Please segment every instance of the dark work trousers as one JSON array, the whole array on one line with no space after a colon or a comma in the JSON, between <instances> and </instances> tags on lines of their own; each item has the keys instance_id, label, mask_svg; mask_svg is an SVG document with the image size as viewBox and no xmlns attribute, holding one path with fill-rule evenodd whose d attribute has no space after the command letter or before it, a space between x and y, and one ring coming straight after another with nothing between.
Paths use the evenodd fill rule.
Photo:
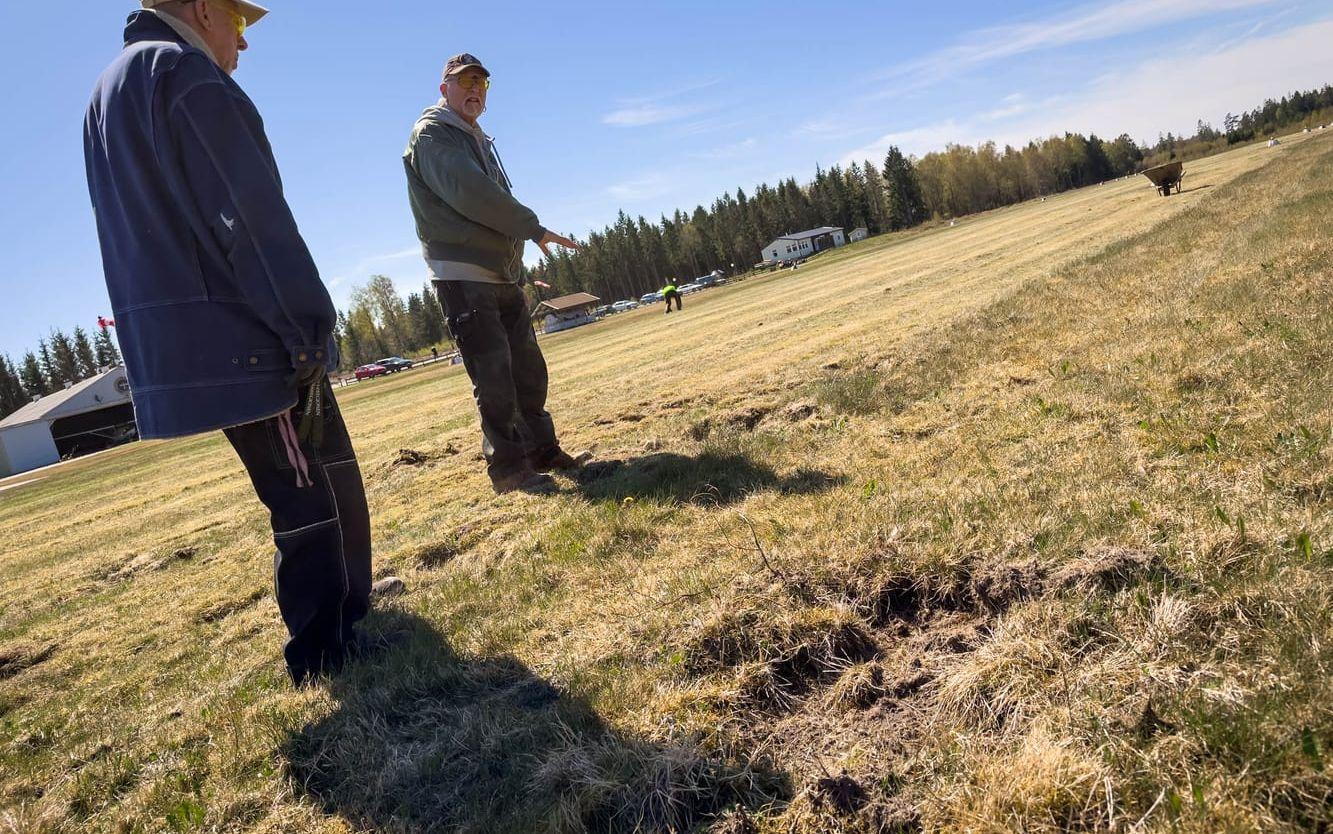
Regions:
<instances>
[{"instance_id":1,"label":"dark work trousers","mask_svg":"<svg viewBox=\"0 0 1333 834\"><path fill-rule=\"evenodd\" d=\"M682 310L682 305L681 294L678 292L669 292L664 295L664 298L666 306L666 313L670 312L673 299L674 299L677 311Z\"/></svg>"},{"instance_id":2,"label":"dark work trousers","mask_svg":"<svg viewBox=\"0 0 1333 834\"><path fill-rule=\"evenodd\" d=\"M296 436L301 414L296 410L265 420L224 430L247 471L260 500L269 509L276 551L274 559L275 592L280 612L290 636L283 650L290 674L297 685L320 672L338 670L353 637L353 624L368 614L371 583L371 543L368 507L355 453L328 381L323 385L323 438L318 448Z\"/></svg>"},{"instance_id":3,"label":"dark work trousers","mask_svg":"<svg viewBox=\"0 0 1333 834\"><path fill-rule=\"evenodd\" d=\"M480 415L484 452L492 479L503 477L531 466L542 466L559 452L552 418L545 408L548 390L548 370L530 320L530 310L521 288L514 284L494 284L470 281L437 281L433 282L449 328L473 385L473 393Z\"/></svg>"}]
</instances>

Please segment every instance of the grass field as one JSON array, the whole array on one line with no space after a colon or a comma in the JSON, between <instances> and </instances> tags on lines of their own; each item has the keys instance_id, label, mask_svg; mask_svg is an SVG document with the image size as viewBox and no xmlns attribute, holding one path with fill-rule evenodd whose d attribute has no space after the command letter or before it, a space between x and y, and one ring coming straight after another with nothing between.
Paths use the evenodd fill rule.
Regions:
<instances>
[{"instance_id":1,"label":"grass field","mask_svg":"<svg viewBox=\"0 0 1333 834\"><path fill-rule=\"evenodd\" d=\"M371 500L378 574L402 575L410 592L377 605L369 629L409 635L405 644L312 690L292 691L281 666L266 517L221 435L136 445L53 469L0 497L0 832L127 831L805 832L1016 831L1330 831L1333 811L1333 138L1318 134L1189 163L1185 193L1163 200L1142 179L1110 183L904 235L878 237L819 256L806 266L686 297L683 315L644 309L542 340L553 372L551 408L568 449L595 449L599 462L553 497L493 497L481 468L470 389L460 367L432 367L340 391Z\"/></svg>"}]
</instances>

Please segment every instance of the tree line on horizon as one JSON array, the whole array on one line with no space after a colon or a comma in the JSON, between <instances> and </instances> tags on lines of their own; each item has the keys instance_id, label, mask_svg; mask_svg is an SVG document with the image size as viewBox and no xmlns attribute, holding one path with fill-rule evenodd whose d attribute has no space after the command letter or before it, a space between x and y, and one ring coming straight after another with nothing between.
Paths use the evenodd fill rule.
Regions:
<instances>
[{"instance_id":1,"label":"tree line on horizon","mask_svg":"<svg viewBox=\"0 0 1333 834\"><path fill-rule=\"evenodd\" d=\"M44 396L96 375L100 369L120 364L120 353L106 326L101 326L91 340L82 326L76 326L71 336L54 329L45 338L39 339L37 351L27 351L17 366L8 355L0 356L0 418L9 415L37 397Z\"/></svg>"},{"instance_id":2,"label":"tree line on horizon","mask_svg":"<svg viewBox=\"0 0 1333 834\"><path fill-rule=\"evenodd\" d=\"M822 169L804 186L791 177L773 186L761 183L750 195L740 188L688 213L680 210L655 222L620 211L614 224L589 234L581 251L562 251L527 270L528 277L550 285L549 291L527 285L534 300L583 291L611 302L657 290L669 280L682 281L719 269L731 275L750 269L766 244L780 235L820 226L865 227L871 235L992 209L1131 174L1165 161L1194 159L1295 126L1329 122L1333 116L1333 84L1320 89L1293 93L1238 115L1227 113L1220 130L1200 120L1192 137L1163 134L1153 146L1141 146L1124 134L1112 140L1072 133L1029 142L1021 148L986 142L974 147L954 143L917 159L892 146L881 163L865 161ZM388 277L376 275L354 290L349 308L339 311L335 333L344 370L392 355L412 356L449 342L445 319L430 283L402 298ZM119 353L105 326L91 340L78 326L70 337L55 329L17 364L0 355L0 418L32 400L95 374L98 368L120 362Z\"/></svg>"},{"instance_id":3,"label":"tree line on horizon","mask_svg":"<svg viewBox=\"0 0 1333 834\"><path fill-rule=\"evenodd\" d=\"M562 251L537 263L529 275L552 286L538 298L584 291L608 301L634 298L660 288L668 279L682 281L719 269L730 274L750 269L766 245L780 235L822 226L863 227L872 235L1001 207L1128 175L1169 160L1199 158L1229 146L1273 135L1278 130L1327 118L1333 111L1333 85L1289 95L1237 116L1228 113L1220 132L1201 120L1193 137L1179 137L1167 132L1153 146L1139 146L1127 133L1110 140L1073 133L1031 141L1021 148L986 142L974 147L954 143L918 158L905 156L892 146L882 163L863 162L817 170L813 181L801 187L793 177L773 186L761 184L749 195L742 189L725 193L706 208L702 204L689 213L679 210L654 222L620 212L613 224L589 234L581 251Z\"/></svg>"}]
</instances>

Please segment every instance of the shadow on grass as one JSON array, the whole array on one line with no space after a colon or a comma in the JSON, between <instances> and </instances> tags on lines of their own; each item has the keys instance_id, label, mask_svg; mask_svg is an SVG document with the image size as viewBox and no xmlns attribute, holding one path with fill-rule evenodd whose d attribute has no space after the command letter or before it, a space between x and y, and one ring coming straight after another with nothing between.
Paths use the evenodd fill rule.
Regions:
<instances>
[{"instance_id":1,"label":"shadow on grass","mask_svg":"<svg viewBox=\"0 0 1333 834\"><path fill-rule=\"evenodd\" d=\"M780 476L771 469L739 453L705 451L693 457L675 453L657 453L633 459L596 461L586 466L578 475L578 490L590 500L622 500L627 497L722 505L733 503L752 493L775 490L787 494L815 494L844 483L846 477L812 469L800 469L787 476Z\"/></svg>"},{"instance_id":2,"label":"shadow on grass","mask_svg":"<svg viewBox=\"0 0 1333 834\"><path fill-rule=\"evenodd\" d=\"M442 634L427 621L411 613L389 611L374 616L369 631L403 635L400 646L352 666L327 684L337 704L330 714L289 737L282 747L293 791L347 821L353 829L402 832L458 831L463 832L660 832L690 830L731 806L763 804L790 795L786 779L777 774L715 761L690 745L654 743L611 730L586 701L562 692L513 657L463 658L453 651Z\"/></svg>"}]
</instances>

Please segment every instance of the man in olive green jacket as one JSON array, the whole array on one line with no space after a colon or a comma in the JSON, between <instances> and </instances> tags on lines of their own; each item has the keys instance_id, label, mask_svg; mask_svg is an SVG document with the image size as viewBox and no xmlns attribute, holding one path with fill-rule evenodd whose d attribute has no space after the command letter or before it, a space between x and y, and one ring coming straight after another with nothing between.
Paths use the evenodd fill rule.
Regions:
<instances>
[{"instance_id":1,"label":"man in olive green jacket","mask_svg":"<svg viewBox=\"0 0 1333 834\"><path fill-rule=\"evenodd\" d=\"M550 414L545 409L548 386L547 368L532 327L528 305L521 288L524 241L534 240L548 256L551 244L577 249L577 244L544 228L533 211L512 197L512 186L489 136L478 125L490 84L490 72L473 56L463 52L446 63L439 103L427 109L415 124L404 157L411 206L424 255L449 327L474 386L489 474L496 492L548 490L554 485L546 471L575 468L583 462L560 449Z\"/></svg>"}]
</instances>

